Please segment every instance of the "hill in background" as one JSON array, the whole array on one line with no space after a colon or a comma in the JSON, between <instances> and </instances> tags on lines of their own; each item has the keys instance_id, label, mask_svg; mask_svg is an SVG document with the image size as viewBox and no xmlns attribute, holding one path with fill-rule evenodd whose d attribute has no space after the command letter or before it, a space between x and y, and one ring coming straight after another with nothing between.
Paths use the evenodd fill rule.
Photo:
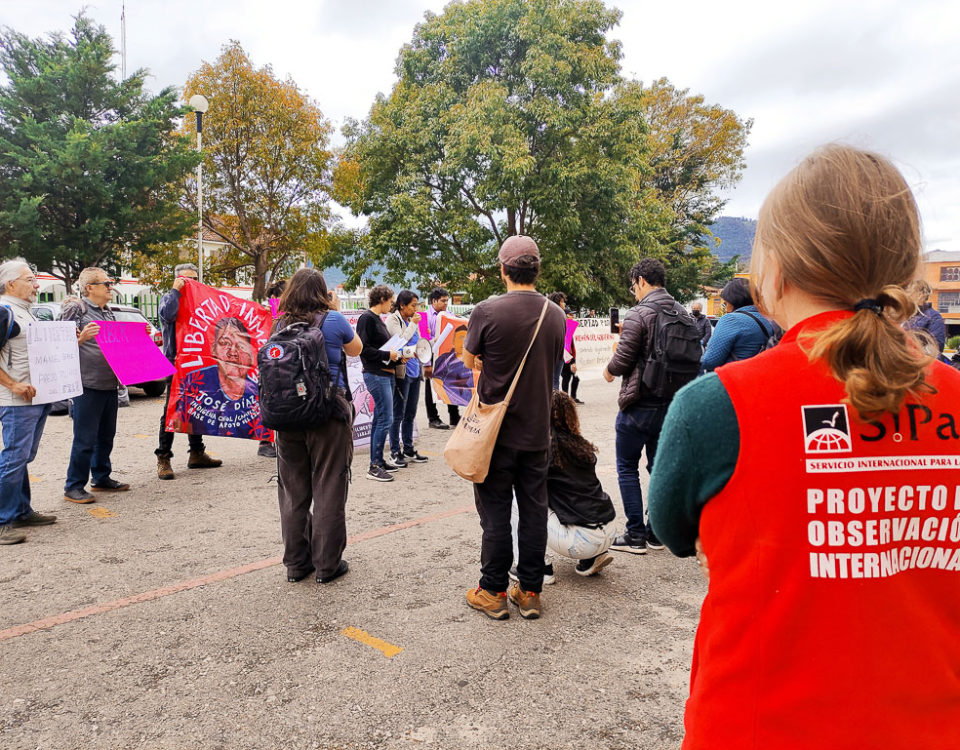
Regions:
<instances>
[{"instance_id":1,"label":"hill in background","mask_svg":"<svg viewBox=\"0 0 960 750\"><path fill-rule=\"evenodd\" d=\"M706 241L712 252L723 262L729 261L734 255L739 255L741 263L749 263L752 245L756 228L756 220L740 217L720 216L710 228L715 238L720 238L720 244L716 245L714 239L707 237Z\"/></svg>"}]
</instances>

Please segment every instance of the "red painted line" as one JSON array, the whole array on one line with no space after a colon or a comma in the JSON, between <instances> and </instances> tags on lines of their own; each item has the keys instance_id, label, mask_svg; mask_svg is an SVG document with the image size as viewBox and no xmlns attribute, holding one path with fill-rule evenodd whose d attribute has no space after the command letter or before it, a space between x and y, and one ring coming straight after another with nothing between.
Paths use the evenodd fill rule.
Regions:
<instances>
[{"instance_id":1,"label":"red painted line","mask_svg":"<svg viewBox=\"0 0 960 750\"><path fill-rule=\"evenodd\" d=\"M31 622L0 630L0 641L4 641L92 616L102 614L243 575L281 564L282 557L272 557L215 573L122 598L38 619ZM354 544L461 514L474 510L474 506L470 505L360 533L347 538L348 544Z\"/></svg>"}]
</instances>

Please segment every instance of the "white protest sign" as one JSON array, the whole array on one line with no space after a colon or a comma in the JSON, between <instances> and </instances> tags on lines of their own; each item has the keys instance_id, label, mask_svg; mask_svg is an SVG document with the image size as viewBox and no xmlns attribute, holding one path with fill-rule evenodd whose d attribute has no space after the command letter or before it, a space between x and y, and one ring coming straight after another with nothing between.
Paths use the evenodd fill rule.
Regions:
<instances>
[{"instance_id":1,"label":"white protest sign","mask_svg":"<svg viewBox=\"0 0 960 750\"><path fill-rule=\"evenodd\" d=\"M35 405L44 404L78 396L82 394L79 354L76 325L68 321L43 321L29 323L27 333L27 343L31 383L37 392L31 402Z\"/></svg>"}]
</instances>

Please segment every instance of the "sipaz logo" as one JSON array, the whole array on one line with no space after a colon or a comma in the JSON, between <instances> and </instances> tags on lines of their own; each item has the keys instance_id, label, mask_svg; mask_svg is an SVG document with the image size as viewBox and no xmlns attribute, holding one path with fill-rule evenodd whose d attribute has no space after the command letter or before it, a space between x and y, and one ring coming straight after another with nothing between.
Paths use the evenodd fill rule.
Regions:
<instances>
[{"instance_id":1,"label":"sipaz logo","mask_svg":"<svg viewBox=\"0 0 960 750\"><path fill-rule=\"evenodd\" d=\"M820 405L802 406L805 441L805 449L807 453L846 453L852 451L852 442L846 405L842 404Z\"/></svg>"},{"instance_id":2,"label":"sipaz logo","mask_svg":"<svg viewBox=\"0 0 960 750\"><path fill-rule=\"evenodd\" d=\"M282 358L284 354L284 350L283 347L277 344L274 344L269 346L266 353L268 358L274 360Z\"/></svg>"}]
</instances>

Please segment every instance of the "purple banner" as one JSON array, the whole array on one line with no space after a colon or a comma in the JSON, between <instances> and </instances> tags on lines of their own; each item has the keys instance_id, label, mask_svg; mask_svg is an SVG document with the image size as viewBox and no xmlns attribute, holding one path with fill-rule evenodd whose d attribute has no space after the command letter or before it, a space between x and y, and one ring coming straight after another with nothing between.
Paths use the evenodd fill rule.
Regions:
<instances>
[{"instance_id":1,"label":"purple banner","mask_svg":"<svg viewBox=\"0 0 960 750\"><path fill-rule=\"evenodd\" d=\"M108 363L122 384L129 385L164 379L174 374L174 367L166 358L147 332L145 323L103 321L98 323L100 331L96 339Z\"/></svg>"}]
</instances>

